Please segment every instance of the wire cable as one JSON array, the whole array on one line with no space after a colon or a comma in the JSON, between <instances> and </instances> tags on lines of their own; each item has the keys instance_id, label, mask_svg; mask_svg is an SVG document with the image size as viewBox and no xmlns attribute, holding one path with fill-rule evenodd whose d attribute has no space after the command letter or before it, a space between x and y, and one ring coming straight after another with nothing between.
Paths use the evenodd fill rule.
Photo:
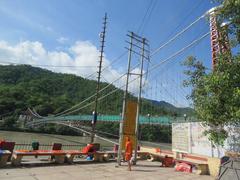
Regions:
<instances>
[{"instance_id":1,"label":"wire cable","mask_svg":"<svg viewBox=\"0 0 240 180\"><path fill-rule=\"evenodd\" d=\"M195 44L200 42L203 38L207 37L210 33L211 32L207 32L207 33L200 37L201 38L196 39L190 43L190 44L181 49L172 55L165 59L159 63L155 65L151 68L150 69L149 71L151 71L157 68L161 65L165 63L171 59L175 57L191 47Z\"/></svg>"},{"instance_id":2,"label":"wire cable","mask_svg":"<svg viewBox=\"0 0 240 180\"><path fill-rule=\"evenodd\" d=\"M81 107L72 111L65 113L63 114L66 115L71 114L87 107L93 104L94 103L96 102L93 101L89 103L84 106ZM107 94L101 97L100 96L98 100L100 101L110 95L119 90L119 88L115 88L115 89L110 92ZM129 84L136 80L137 78L138 80L138 77L134 79L130 81L129 80ZM121 88L125 87L125 85L124 85L120 87ZM62 115L61 116L62 118Z\"/></svg>"},{"instance_id":3,"label":"wire cable","mask_svg":"<svg viewBox=\"0 0 240 180\"><path fill-rule=\"evenodd\" d=\"M138 33L142 34L144 30L144 28L146 24L147 21L148 23L150 19L153 11L154 11L155 5L157 4L157 0L153 1L155 0L151 0L146 12L138 29L137 32Z\"/></svg>"},{"instance_id":4,"label":"wire cable","mask_svg":"<svg viewBox=\"0 0 240 180\"><path fill-rule=\"evenodd\" d=\"M178 33L173 37L166 42L162 45L153 51L154 52L150 54L150 58L151 57L153 56L163 48L178 38L178 37L189 29L200 20L205 17L205 13L199 17L193 22L181 31Z\"/></svg>"},{"instance_id":5,"label":"wire cable","mask_svg":"<svg viewBox=\"0 0 240 180\"><path fill-rule=\"evenodd\" d=\"M210 34L210 32L208 32L206 33L200 37L201 38L196 39L189 44L178 51L162 61L151 68L148 72L149 73L163 64L180 54L199 42ZM65 114L67 114L79 111L79 110L89 106L90 105L94 103L95 102L92 102L82 107L68 113ZM100 100L119 90L117 87L116 89L105 95L99 98L99 100ZM138 77L133 80L129 82L129 84L136 80L137 78L138 80ZM144 73L143 74L143 75L147 73L146 72ZM124 75L126 75L125 73ZM124 87L123 85L122 87Z\"/></svg>"},{"instance_id":6,"label":"wire cable","mask_svg":"<svg viewBox=\"0 0 240 180\"><path fill-rule=\"evenodd\" d=\"M166 40L172 36L175 32L186 20L187 19L188 19L191 14L205 1L200 0L198 4L192 8L186 16L185 15L183 19L174 29L168 36L166 39Z\"/></svg>"},{"instance_id":7,"label":"wire cable","mask_svg":"<svg viewBox=\"0 0 240 180\"><path fill-rule=\"evenodd\" d=\"M126 55L127 51L124 51L122 54L113 60L112 61L109 65L103 68L102 71L103 72L108 68L117 62L125 55ZM88 75L86 75L88 76L83 78L88 79L92 76L96 74L96 72L95 72L93 73L92 73Z\"/></svg>"},{"instance_id":8,"label":"wire cable","mask_svg":"<svg viewBox=\"0 0 240 180\"><path fill-rule=\"evenodd\" d=\"M70 111L75 108L79 106L87 101L92 98L95 97L96 93L94 93L94 94L88 97L88 98L81 102L66 110L62 112L55 115L55 116L59 116L64 114L69 111ZM99 90L99 93L103 91L109 87L109 86L114 85L112 84L116 82L125 76L126 75L128 74L126 73L123 74L119 77L113 81L103 88ZM139 65L137 64L131 71L131 72L135 70L135 68Z\"/></svg>"}]
</instances>

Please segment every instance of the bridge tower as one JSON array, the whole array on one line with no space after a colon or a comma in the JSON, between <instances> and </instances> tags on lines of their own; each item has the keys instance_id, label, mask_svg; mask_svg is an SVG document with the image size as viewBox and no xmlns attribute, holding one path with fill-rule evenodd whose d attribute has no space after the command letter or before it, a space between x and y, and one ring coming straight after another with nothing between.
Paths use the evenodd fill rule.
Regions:
<instances>
[{"instance_id":1,"label":"bridge tower","mask_svg":"<svg viewBox=\"0 0 240 180\"><path fill-rule=\"evenodd\" d=\"M224 23L220 26L218 26L218 24L216 12L216 8L214 8L209 11L210 25L210 32L211 44L212 62L212 68L214 69L216 65L218 60L218 56L221 54L224 54L229 53L229 55L231 55L231 51L229 42L227 30L228 26L228 23Z\"/></svg>"}]
</instances>

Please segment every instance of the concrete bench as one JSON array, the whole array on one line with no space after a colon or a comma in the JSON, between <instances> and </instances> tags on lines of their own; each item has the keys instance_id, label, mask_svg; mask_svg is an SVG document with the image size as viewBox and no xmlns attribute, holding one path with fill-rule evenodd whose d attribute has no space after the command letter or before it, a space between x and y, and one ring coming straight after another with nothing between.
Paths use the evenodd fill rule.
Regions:
<instances>
[{"instance_id":1,"label":"concrete bench","mask_svg":"<svg viewBox=\"0 0 240 180\"><path fill-rule=\"evenodd\" d=\"M17 150L13 152L12 157L12 165L14 165L16 166L21 164L21 161L24 156L54 156L55 158L55 162L60 164L64 163L66 154L66 152L62 150L41 150L29 151L21 150Z\"/></svg>"},{"instance_id":2,"label":"concrete bench","mask_svg":"<svg viewBox=\"0 0 240 180\"><path fill-rule=\"evenodd\" d=\"M73 160L75 156L84 155L88 155L88 153L83 153L82 151L78 150L66 150L65 153L66 151L65 161L70 164L74 163L73 162Z\"/></svg>"},{"instance_id":3,"label":"concrete bench","mask_svg":"<svg viewBox=\"0 0 240 180\"><path fill-rule=\"evenodd\" d=\"M170 157L174 158L174 157L173 153L169 152L165 151L167 152L162 151L161 152L157 152L153 153L154 152L149 153L150 155L150 161L161 161L162 162L165 157Z\"/></svg>"},{"instance_id":4,"label":"concrete bench","mask_svg":"<svg viewBox=\"0 0 240 180\"><path fill-rule=\"evenodd\" d=\"M146 160L150 157L150 153L148 152L139 151L138 153L137 151L138 158L141 160Z\"/></svg>"},{"instance_id":5,"label":"concrete bench","mask_svg":"<svg viewBox=\"0 0 240 180\"><path fill-rule=\"evenodd\" d=\"M107 158L103 158L108 156L107 155L106 152L94 152L93 155L93 160L97 162L102 162Z\"/></svg>"},{"instance_id":6,"label":"concrete bench","mask_svg":"<svg viewBox=\"0 0 240 180\"><path fill-rule=\"evenodd\" d=\"M8 160L11 155L11 152L7 150L0 150L0 167L4 167L6 164Z\"/></svg>"},{"instance_id":7,"label":"concrete bench","mask_svg":"<svg viewBox=\"0 0 240 180\"><path fill-rule=\"evenodd\" d=\"M158 153L148 153L150 154L150 157L149 161L162 161L164 157L164 156Z\"/></svg>"},{"instance_id":8,"label":"concrete bench","mask_svg":"<svg viewBox=\"0 0 240 180\"><path fill-rule=\"evenodd\" d=\"M66 162L72 164L73 162L74 157L76 156L83 155L88 155L86 156L92 155L93 157L93 161L99 162L108 161L109 161L109 160L112 156L117 154L117 153L109 151L100 151L84 153L84 152L77 150L67 150L65 151L66 153Z\"/></svg>"}]
</instances>

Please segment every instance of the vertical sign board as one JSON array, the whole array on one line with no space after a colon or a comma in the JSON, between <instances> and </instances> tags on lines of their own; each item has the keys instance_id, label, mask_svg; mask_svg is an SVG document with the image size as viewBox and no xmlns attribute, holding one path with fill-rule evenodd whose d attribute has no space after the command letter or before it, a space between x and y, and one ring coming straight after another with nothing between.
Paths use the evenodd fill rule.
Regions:
<instances>
[{"instance_id":1,"label":"vertical sign board","mask_svg":"<svg viewBox=\"0 0 240 180\"><path fill-rule=\"evenodd\" d=\"M225 152L229 151L234 152L239 152L240 150L240 139L239 141L240 135L240 127L236 126L225 126L224 128L228 133L229 136L225 141L223 146L218 146L211 143L206 135L204 135L204 131L209 129L209 127L204 126L199 122L192 122L191 125L191 143L192 153L198 154L215 157L221 157L225 155Z\"/></svg>"},{"instance_id":2,"label":"vertical sign board","mask_svg":"<svg viewBox=\"0 0 240 180\"><path fill-rule=\"evenodd\" d=\"M178 152L192 153L202 155L214 157L223 157L226 151L239 152L240 150L240 127L238 126L226 126L225 129L228 132L229 136L224 143L224 147L214 145L211 143L206 135L204 135L204 131L209 129L209 127L207 127L203 126L200 122L193 122L189 123L173 123L172 126L172 150Z\"/></svg>"},{"instance_id":3,"label":"vertical sign board","mask_svg":"<svg viewBox=\"0 0 240 180\"><path fill-rule=\"evenodd\" d=\"M172 150L174 151L188 153L189 151L189 123L172 123Z\"/></svg>"},{"instance_id":4,"label":"vertical sign board","mask_svg":"<svg viewBox=\"0 0 240 180\"><path fill-rule=\"evenodd\" d=\"M197 122L192 122L191 125L191 148L193 153L198 154L210 156L214 156L214 149L212 149L212 145L210 141L209 141L207 136L204 135L204 131L207 130L207 127L204 127L201 123Z\"/></svg>"},{"instance_id":5,"label":"vertical sign board","mask_svg":"<svg viewBox=\"0 0 240 180\"><path fill-rule=\"evenodd\" d=\"M135 147L136 139L135 129L136 127L136 119L137 107L137 103L132 101L127 101L127 103L125 117L123 124L123 138L122 145L123 149L125 149L126 137L129 137L131 142L132 142L133 147Z\"/></svg>"}]
</instances>

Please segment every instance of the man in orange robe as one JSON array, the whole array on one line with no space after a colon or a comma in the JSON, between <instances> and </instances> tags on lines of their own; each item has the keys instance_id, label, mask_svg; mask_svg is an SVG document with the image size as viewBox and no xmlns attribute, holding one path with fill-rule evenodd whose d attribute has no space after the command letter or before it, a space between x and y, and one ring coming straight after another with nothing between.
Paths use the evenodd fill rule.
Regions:
<instances>
[{"instance_id":1,"label":"man in orange robe","mask_svg":"<svg viewBox=\"0 0 240 180\"><path fill-rule=\"evenodd\" d=\"M131 142L129 137L126 137L125 152L125 159L128 163L128 170L131 171L131 162L130 162L132 155L132 142Z\"/></svg>"}]
</instances>

